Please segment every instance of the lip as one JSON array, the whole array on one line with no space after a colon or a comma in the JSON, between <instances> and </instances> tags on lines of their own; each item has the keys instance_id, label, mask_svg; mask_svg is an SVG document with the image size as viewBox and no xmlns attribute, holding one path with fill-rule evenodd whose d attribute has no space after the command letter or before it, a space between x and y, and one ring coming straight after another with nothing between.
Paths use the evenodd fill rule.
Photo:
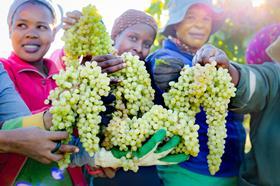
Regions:
<instances>
[{"instance_id":1,"label":"lip","mask_svg":"<svg viewBox=\"0 0 280 186\"><path fill-rule=\"evenodd\" d=\"M195 33L189 33L190 36L196 39L197 39L201 40L205 38L205 34Z\"/></svg>"},{"instance_id":2,"label":"lip","mask_svg":"<svg viewBox=\"0 0 280 186\"><path fill-rule=\"evenodd\" d=\"M134 50L131 50L130 53L134 56L139 56L141 59L142 55Z\"/></svg>"},{"instance_id":3,"label":"lip","mask_svg":"<svg viewBox=\"0 0 280 186\"><path fill-rule=\"evenodd\" d=\"M25 43L27 44L23 44L22 47L26 53L32 53L30 54L38 52L40 49L41 45L40 45L36 43L37 44L33 43Z\"/></svg>"}]
</instances>

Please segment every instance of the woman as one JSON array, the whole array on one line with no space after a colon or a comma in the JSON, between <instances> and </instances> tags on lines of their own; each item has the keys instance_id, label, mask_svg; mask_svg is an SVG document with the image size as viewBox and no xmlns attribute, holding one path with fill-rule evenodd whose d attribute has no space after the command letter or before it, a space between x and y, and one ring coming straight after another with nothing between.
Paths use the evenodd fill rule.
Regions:
<instances>
[{"instance_id":1,"label":"woman","mask_svg":"<svg viewBox=\"0 0 280 186\"><path fill-rule=\"evenodd\" d=\"M58 5L49 0L16 0L11 4L7 19L13 51L8 59L0 59L12 80L13 81L18 92L32 113L36 113L46 109L44 102L50 91L56 87L55 81L51 78L54 74L58 73L62 66L54 63L51 60L43 58L54 39L56 31L61 22L61 16ZM39 184L59 185L64 184L77 184L86 185L85 181L80 168L75 168L69 169L62 174L65 179L58 179L52 176L53 170L58 170L58 166L54 163L47 165L42 164L38 162L23 156L18 156L9 161L10 165L17 164L17 167L12 166L8 169L13 169L14 171L5 170L11 173L9 177L13 179L17 185L17 183L26 182L34 185Z\"/></svg>"},{"instance_id":2,"label":"woman","mask_svg":"<svg viewBox=\"0 0 280 186\"><path fill-rule=\"evenodd\" d=\"M209 37L219 29L223 22L223 17L220 11L212 6L211 1L205 0L171 0L169 6L169 20L166 26L163 30L163 34L168 37L163 43L163 47L152 54L147 59L147 65L152 75L156 92L156 103L163 104L162 92L168 91L170 81L177 81L180 71L184 65L192 66L192 60L197 51L208 41ZM230 112L228 114L226 126L227 128L227 135L225 147L225 152L222 158L222 163L218 172L213 176L208 172L207 156L209 151L207 145L208 140L207 135L208 126L206 123L206 116L203 110L196 115L196 123L200 125L199 134L200 151L197 157L192 157L187 161L179 165L167 166L162 166L158 167L159 174L163 181L164 185L170 186L197 185L236 185L240 165L243 158L245 137L245 131L242 125L243 116ZM156 59L163 59L165 63L156 64Z\"/></svg>"},{"instance_id":3,"label":"woman","mask_svg":"<svg viewBox=\"0 0 280 186\"><path fill-rule=\"evenodd\" d=\"M150 16L144 12L137 10L131 9L126 11L116 19L112 28L111 33L111 37L114 43L114 47L117 51L119 55L125 52L129 52L135 55L139 56L140 60L145 60L149 53L152 45L155 39L157 32L157 25L154 19ZM155 186L160 185L160 181L156 171L155 165L151 167L140 167L139 171L136 173L129 171L126 172L121 169L117 171L116 176L112 179L106 179L98 178L94 179L94 186L109 185L123 186L130 185L136 186L149 185L153 185Z\"/></svg>"}]
</instances>

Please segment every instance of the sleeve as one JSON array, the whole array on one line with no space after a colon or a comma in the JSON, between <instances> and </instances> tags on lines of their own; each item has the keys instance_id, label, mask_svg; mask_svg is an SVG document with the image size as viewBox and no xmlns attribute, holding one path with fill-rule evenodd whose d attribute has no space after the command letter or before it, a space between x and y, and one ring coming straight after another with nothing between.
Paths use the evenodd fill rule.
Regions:
<instances>
[{"instance_id":1,"label":"sleeve","mask_svg":"<svg viewBox=\"0 0 280 186\"><path fill-rule=\"evenodd\" d=\"M8 74L10 79L11 79L14 84L16 89L17 89L16 80L16 79L13 72L11 68L11 64L8 62L10 61L4 60L1 59L0 62L2 63L5 70Z\"/></svg>"},{"instance_id":2,"label":"sleeve","mask_svg":"<svg viewBox=\"0 0 280 186\"><path fill-rule=\"evenodd\" d=\"M169 89L169 82L173 81L177 81L180 75L181 70L184 66L185 65L183 60L182 59L171 54L166 50L165 52L164 49L161 52L160 50L152 55L152 57L148 58L149 62L151 75L156 87L161 91L164 92Z\"/></svg>"},{"instance_id":3,"label":"sleeve","mask_svg":"<svg viewBox=\"0 0 280 186\"><path fill-rule=\"evenodd\" d=\"M279 93L280 89L280 65L272 63L266 63L262 65L243 65L233 64L238 70L240 74L240 79L237 88L236 96L231 101L230 110L240 113L249 113L262 111L267 105L269 101L273 100Z\"/></svg>"},{"instance_id":4,"label":"sleeve","mask_svg":"<svg viewBox=\"0 0 280 186\"><path fill-rule=\"evenodd\" d=\"M42 112L34 115L22 117L17 118L6 121L2 124L2 130L10 130L18 128L34 127L38 127L42 129L45 129L44 124L43 118L44 112Z\"/></svg>"},{"instance_id":5,"label":"sleeve","mask_svg":"<svg viewBox=\"0 0 280 186\"><path fill-rule=\"evenodd\" d=\"M155 95L154 103L157 104L164 105L164 101L162 95L164 93L160 88L155 81L154 71L155 69L155 62L157 58L160 58L161 54L157 51L147 57L146 60L146 66L147 70L150 75L151 81L152 86L155 91Z\"/></svg>"},{"instance_id":6,"label":"sleeve","mask_svg":"<svg viewBox=\"0 0 280 186\"><path fill-rule=\"evenodd\" d=\"M28 108L15 89L13 82L12 82L7 73L4 69L2 63L0 63L0 113L0 121L5 121L14 118L22 116L30 115L31 114Z\"/></svg>"}]
</instances>

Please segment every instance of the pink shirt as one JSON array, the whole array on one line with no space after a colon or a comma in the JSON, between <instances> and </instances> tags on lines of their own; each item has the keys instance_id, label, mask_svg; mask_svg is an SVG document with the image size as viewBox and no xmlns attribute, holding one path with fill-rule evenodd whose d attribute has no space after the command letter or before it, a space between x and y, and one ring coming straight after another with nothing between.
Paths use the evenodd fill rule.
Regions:
<instances>
[{"instance_id":1,"label":"pink shirt","mask_svg":"<svg viewBox=\"0 0 280 186\"><path fill-rule=\"evenodd\" d=\"M52 77L53 75L58 73L60 69L63 69L63 64L54 62L48 59L44 59L44 62L49 72L47 77L41 73L33 66L19 58L15 53L12 53L8 59L0 58L0 62L2 62L10 77L14 83L17 90L29 108L32 112L41 110L50 106L44 104L44 102L48 96L50 91L56 88L56 84Z\"/></svg>"}]
</instances>

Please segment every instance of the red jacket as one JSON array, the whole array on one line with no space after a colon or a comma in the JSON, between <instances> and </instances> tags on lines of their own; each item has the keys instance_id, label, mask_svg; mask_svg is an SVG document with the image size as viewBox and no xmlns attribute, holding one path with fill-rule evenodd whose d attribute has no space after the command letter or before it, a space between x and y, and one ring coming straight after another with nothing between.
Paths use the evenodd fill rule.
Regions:
<instances>
[{"instance_id":1,"label":"red jacket","mask_svg":"<svg viewBox=\"0 0 280 186\"><path fill-rule=\"evenodd\" d=\"M56 84L52 77L53 75L58 73L65 66L62 64L56 63L48 59L44 59L44 62L49 71L48 76L46 77L38 71L35 67L24 61L19 58L16 54L12 53L8 59L0 59L0 62L2 62L10 77L14 83L17 90L31 111L34 113L37 111L49 106L44 104L45 99L48 97L50 91L56 88ZM0 185L12 185L16 179L27 159L27 157L21 155L15 154L0 154ZM67 169L71 177L73 184L79 186L87 185L82 172L81 168L69 168Z\"/></svg>"}]
</instances>

